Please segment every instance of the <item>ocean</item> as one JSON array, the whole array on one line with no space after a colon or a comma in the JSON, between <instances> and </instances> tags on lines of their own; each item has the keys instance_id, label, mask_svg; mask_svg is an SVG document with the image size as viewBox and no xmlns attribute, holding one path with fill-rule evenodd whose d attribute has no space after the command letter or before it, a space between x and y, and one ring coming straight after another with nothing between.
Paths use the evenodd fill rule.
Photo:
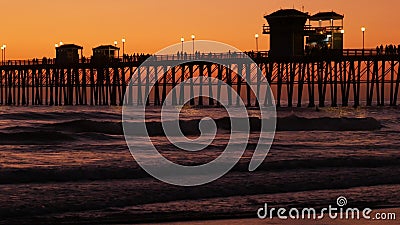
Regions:
<instances>
[{"instance_id":1,"label":"ocean","mask_svg":"<svg viewBox=\"0 0 400 225\"><path fill-rule=\"evenodd\" d=\"M277 131L272 147L263 164L254 172L248 172L248 165L258 139L258 131L251 132L246 152L232 171L216 181L196 187L181 187L164 183L150 176L138 166L127 147L120 124L122 107L86 107L82 106L42 107L11 107L1 106L0 114L0 224L45 223L49 224L60 223L90 224L159 222L227 218L257 218L257 209L267 203L272 207L313 207L320 208L335 204L338 196L345 196L352 207L391 208L400 207L400 108L392 107L352 108L308 108L278 109L278 117L292 122L302 118L319 119L322 127L338 118L374 118L383 126L379 129L358 129L352 125L341 129L282 129ZM218 132L214 142L201 152L186 152L177 150L163 135L151 135L153 143L166 158L184 165L198 165L214 159L222 152L230 136L228 132ZM218 108L188 108L182 110L181 119L189 121L199 119L205 116L220 119L227 116L225 110ZM151 122L160 122L159 108L150 108L146 117ZM257 116L258 110L249 110L250 115ZM196 132L188 135L196 137Z\"/></svg>"}]
</instances>

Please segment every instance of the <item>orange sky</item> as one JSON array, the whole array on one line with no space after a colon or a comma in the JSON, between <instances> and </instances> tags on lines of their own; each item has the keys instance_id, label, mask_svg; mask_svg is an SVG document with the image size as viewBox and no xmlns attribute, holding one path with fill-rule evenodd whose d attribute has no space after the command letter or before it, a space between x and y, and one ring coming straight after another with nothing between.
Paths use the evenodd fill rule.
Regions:
<instances>
[{"instance_id":1,"label":"orange sky","mask_svg":"<svg viewBox=\"0 0 400 225\"><path fill-rule=\"evenodd\" d=\"M242 50L250 50L255 48L254 33L261 33L261 26L266 23L263 14L273 12L281 8L295 8L300 9L303 5L306 11L312 14L321 11L329 11L333 10L341 14L345 14L345 48L356 48L361 46L362 38L360 27L367 26L366 41L366 47L374 47L378 44L400 43L400 2L392 0L369 1L361 0L345 0L325 1L305 0L300 1L290 0L146 0L36 0L19 0L7 1L3 0L1 4L1 17L0 44L7 44L7 59L40 58L44 56L54 57L54 44L62 40L65 43L74 43L84 46L84 55L90 56L92 47L102 44L112 44L114 40L121 41L123 36L127 39L126 52L144 52L152 53L172 44L179 43L182 36L189 40L192 33L199 39L220 41L234 46ZM268 39L261 34L260 43L260 50L266 50Z\"/></svg>"}]
</instances>

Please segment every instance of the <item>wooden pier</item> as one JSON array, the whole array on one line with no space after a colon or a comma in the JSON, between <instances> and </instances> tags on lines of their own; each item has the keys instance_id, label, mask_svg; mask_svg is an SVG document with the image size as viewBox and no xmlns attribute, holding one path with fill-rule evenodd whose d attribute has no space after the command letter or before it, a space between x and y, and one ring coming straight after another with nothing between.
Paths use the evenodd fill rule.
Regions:
<instances>
[{"instance_id":1,"label":"wooden pier","mask_svg":"<svg viewBox=\"0 0 400 225\"><path fill-rule=\"evenodd\" d=\"M255 61L249 64L243 53L234 54L228 53L215 53L203 56L192 62L186 62L177 66L168 66L172 62L181 60L177 56L171 55L155 56L152 62L137 70L144 60L133 60L122 59L100 64L87 61L71 64L56 64L54 60L38 61L6 61L0 67L0 105L9 106L46 105L50 106L71 105L104 105L143 104L159 106L165 101L167 94L175 87L188 78L195 79L189 90L190 96L194 96L196 91L212 96L218 99L221 87L211 81L211 77L220 79L235 89L248 106L255 106L259 103L253 97L267 93L252 93L248 84L259 86L262 82L268 82L274 93L276 107L353 106L382 106L386 104L393 106L398 105L398 100L400 80L400 54L378 54L373 50L346 50L341 54L322 54L309 56L276 58L269 57L265 52L253 53L249 56ZM218 103L213 98L199 98L190 100L189 105L213 105ZM175 89L172 94L172 105L182 105L186 89L182 89L178 94ZM229 62L229 66L224 66L208 62L214 59ZM230 99L232 105L236 104L235 99ZM150 99L144 99L145 95L150 95ZM127 98L123 97L128 90Z\"/></svg>"}]
</instances>

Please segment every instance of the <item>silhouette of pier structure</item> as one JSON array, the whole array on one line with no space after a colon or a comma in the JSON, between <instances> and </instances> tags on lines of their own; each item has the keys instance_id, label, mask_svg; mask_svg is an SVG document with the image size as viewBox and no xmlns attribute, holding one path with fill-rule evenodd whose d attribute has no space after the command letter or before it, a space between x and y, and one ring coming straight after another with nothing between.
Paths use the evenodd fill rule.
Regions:
<instances>
[{"instance_id":1,"label":"silhouette of pier structure","mask_svg":"<svg viewBox=\"0 0 400 225\"><path fill-rule=\"evenodd\" d=\"M90 61L67 64L63 64L35 61L20 61L0 66L0 105L121 105L125 102L131 104L143 104L145 100L139 98L152 90L148 90L158 76L149 104L160 105L172 87L176 87L179 83L189 78L204 79L196 83L197 88L206 89L210 92L216 84L209 83L209 77L218 78L234 88L243 98L248 106L255 106L254 94L250 94L247 83L255 85L268 81L273 90L277 106L308 106L348 106L351 101L354 106L359 106L363 98L367 106L375 105L382 106L388 98L390 105L397 105L399 92L400 78L400 55L396 54L386 55L376 54L375 50L367 50L372 54L362 54L360 50L351 50L352 54L315 56L289 57L268 57L266 52L255 53L254 63L244 63L244 53L239 53L235 56L224 53L212 54L210 59L226 60L232 63L229 67L224 68L220 65L208 63L206 58L187 63L171 68L167 66L171 61L179 61L176 55L155 56L156 60L140 71L142 77L130 80L144 59L124 62L120 60L97 64ZM128 85L135 86L144 93L132 93L132 98L123 99ZM196 104L215 104L211 101L206 103L200 100ZM184 104L179 100L174 100L174 104ZM256 69L257 65L261 69L261 73ZM192 100L190 104L195 104Z\"/></svg>"},{"instance_id":2,"label":"silhouette of pier structure","mask_svg":"<svg viewBox=\"0 0 400 225\"><path fill-rule=\"evenodd\" d=\"M195 55L154 55L145 67L139 67L150 55L140 55L119 57L119 48L109 45L93 48L93 58L78 57L82 47L75 45L57 46L57 59L27 60L5 60L0 67L0 105L47 105L51 106L68 105L152 105L159 106L165 102L168 94L172 91L172 105L217 105L221 94L222 85L213 82L211 78L217 78L234 88L247 106L254 106L274 104L278 107L350 106L397 105L400 85L400 52L385 53L377 49L343 49L343 15L332 13L320 13L310 17L305 13L294 10L281 10L265 17L271 24L263 27L264 34L271 34L271 51L239 53L210 53ZM173 89L189 78L194 78L188 90L181 88L178 93ZM275 103L259 86L268 82L274 95ZM208 97L201 97L184 102L184 95L188 92L193 97L197 91L201 96L206 92ZM319 22L319 26L305 25L308 20ZM238 104L238 100L228 96L230 105ZM265 102L257 102L255 97L265 96ZM250 89L249 84L257 87L255 93ZM322 21L330 21L327 27L322 26ZM227 66L210 62L216 60ZM338 26L333 23L337 20L342 21ZM245 59L251 57L252 63ZM178 66L169 66L172 62Z\"/></svg>"}]
</instances>

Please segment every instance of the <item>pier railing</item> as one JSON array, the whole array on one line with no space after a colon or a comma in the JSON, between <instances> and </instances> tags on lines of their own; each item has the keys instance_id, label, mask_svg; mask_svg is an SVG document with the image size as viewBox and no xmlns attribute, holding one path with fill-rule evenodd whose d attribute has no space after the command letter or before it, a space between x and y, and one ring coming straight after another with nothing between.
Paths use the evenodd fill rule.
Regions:
<instances>
[{"instance_id":1,"label":"pier railing","mask_svg":"<svg viewBox=\"0 0 400 225\"><path fill-rule=\"evenodd\" d=\"M270 57L270 51L248 51L246 52L235 52L213 53L185 54L178 54L152 55L148 54L144 55L126 55L118 58L110 59L114 62L128 62L139 63L144 61L151 56L151 60L156 61L193 60L223 59L241 59L249 57L255 60L265 59ZM400 55L400 51L395 52L393 51L387 52L374 49L354 49L332 50L317 50L313 51L305 52L305 56L328 56L332 55L337 56L342 56L346 57L351 56L377 56L379 55L386 56ZM56 58L43 58L41 59L13 60L6 60L1 62L0 66L14 66L41 65L50 65L57 64ZM77 63L89 64L95 62L90 58L81 58Z\"/></svg>"}]
</instances>

